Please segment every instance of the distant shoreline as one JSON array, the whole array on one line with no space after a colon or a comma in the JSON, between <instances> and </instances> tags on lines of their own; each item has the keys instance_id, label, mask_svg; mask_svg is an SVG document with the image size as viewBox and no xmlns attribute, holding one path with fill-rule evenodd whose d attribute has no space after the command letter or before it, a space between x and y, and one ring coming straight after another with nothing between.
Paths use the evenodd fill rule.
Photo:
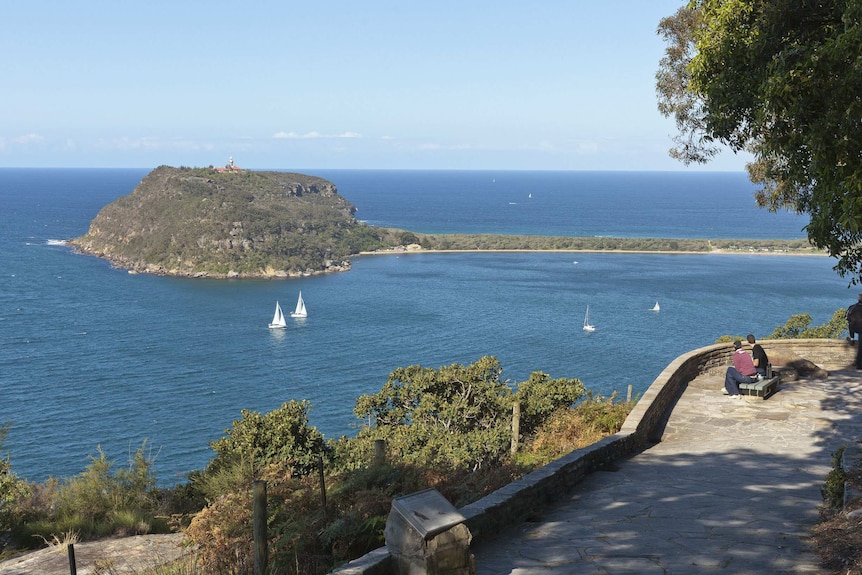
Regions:
<instances>
[{"instance_id":1,"label":"distant shoreline","mask_svg":"<svg viewBox=\"0 0 862 575\"><path fill-rule=\"evenodd\" d=\"M787 255L827 255L826 251L813 248L807 238L785 239L716 239L694 238L642 238L589 236L585 237L488 234L427 234L387 228L389 247L376 250L363 251L360 255L376 254L425 253L520 252L667 254L716 254Z\"/></svg>"},{"instance_id":2,"label":"distant shoreline","mask_svg":"<svg viewBox=\"0 0 862 575\"><path fill-rule=\"evenodd\" d=\"M718 250L706 251L670 250L657 250L593 249L451 249L447 250L441 249L432 249L404 250L391 249L357 253L358 256L377 255L392 255L444 253L584 253L654 254L675 255L745 255L770 256L819 257L825 257L829 255L824 252L790 252L738 251Z\"/></svg>"},{"instance_id":3,"label":"distant shoreline","mask_svg":"<svg viewBox=\"0 0 862 575\"><path fill-rule=\"evenodd\" d=\"M435 253L603 253L640 254L691 255L746 255L769 256L805 256L828 257L826 251L816 249L807 244L807 240L702 240L676 240L649 238L570 238L582 243L600 240L620 244L643 242L654 242L661 246L656 249L644 249L620 247L516 247L471 247L470 236L460 236L459 247L425 247L419 243L372 251L363 251L356 255L389 255ZM681 243L706 245L706 249L676 249L664 247L669 243L677 241ZM424 243L437 244L442 236L418 235ZM523 236L525 243L532 243L536 236ZM806 246L802 247L804 241Z\"/></svg>"}]
</instances>

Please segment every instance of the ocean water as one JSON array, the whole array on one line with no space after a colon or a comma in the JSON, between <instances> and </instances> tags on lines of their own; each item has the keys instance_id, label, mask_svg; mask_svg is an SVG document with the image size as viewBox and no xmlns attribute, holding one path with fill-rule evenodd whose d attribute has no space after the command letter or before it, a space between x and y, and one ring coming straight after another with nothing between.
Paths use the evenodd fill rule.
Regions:
<instances>
[{"instance_id":1,"label":"ocean water","mask_svg":"<svg viewBox=\"0 0 862 575\"><path fill-rule=\"evenodd\" d=\"M310 422L330 438L353 434L360 423L351 413L357 396L378 391L395 367L417 364L434 367L496 355L513 386L538 370L556 377L577 377L599 394L643 392L670 361L685 351L710 344L723 334L766 336L793 314L809 312L817 325L854 300L856 292L832 271L833 262L826 257L570 253L510 253L378 255L355 258L350 272L291 280L196 280L127 274L96 258L74 254L61 241L82 234L101 206L131 191L148 170L0 169L0 205L7 222L0 230L0 421L12 424L4 445L16 473L33 481L79 474L99 447L120 465L147 439L160 485L174 484L211 459L210 442L220 437L244 409L267 412L294 398L311 401ZM642 237L778 238L803 237L804 219L791 214L771 214L756 209L745 175L720 173L308 171L333 181L368 223L431 233L500 233ZM276 299L291 310L301 289L310 312L306 320L290 320L284 332L267 329ZM587 304L596 332L581 330ZM659 300L661 312L649 310Z\"/></svg>"},{"instance_id":2,"label":"ocean water","mask_svg":"<svg viewBox=\"0 0 862 575\"><path fill-rule=\"evenodd\" d=\"M806 219L786 212L772 213L756 208L753 195L755 189L744 173L629 172L357 171L317 171L315 173L336 183L340 192L358 207L357 217L373 225L404 228L423 233L495 233L558 236L651 237L676 238L803 238Z\"/></svg>"}]
</instances>

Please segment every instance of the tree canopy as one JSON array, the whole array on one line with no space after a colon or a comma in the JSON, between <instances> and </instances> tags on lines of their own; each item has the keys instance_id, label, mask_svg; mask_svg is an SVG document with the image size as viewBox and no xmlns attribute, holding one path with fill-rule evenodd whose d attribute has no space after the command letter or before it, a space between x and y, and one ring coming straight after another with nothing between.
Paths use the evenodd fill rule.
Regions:
<instances>
[{"instance_id":1,"label":"tree canopy","mask_svg":"<svg viewBox=\"0 0 862 575\"><path fill-rule=\"evenodd\" d=\"M686 163L709 161L723 144L735 151L748 151L755 157L747 167L751 181L762 186L756 194L758 204L771 210L788 209L811 216L806 229L810 243L837 258L836 271L856 285L862 278L862 92L862 0L691 0L687 5L660 22L658 32L668 44L656 76L659 111L675 119L679 131L671 155Z\"/></svg>"},{"instance_id":2,"label":"tree canopy","mask_svg":"<svg viewBox=\"0 0 862 575\"><path fill-rule=\"evenodd\" d=\"M234 464L244 464L253 469L260 469L276 462L288 469L291 475L300 476L309 474L316 469L318 457L323 455L326 450L323 435L314 427L309 425L308 413L312 405L308 401L289 400L278 409L264 414L249 410L241 409L242 419L234 421L231 429L226 430L226 435L209 444L217 454L207 468L212 473Z\"/></svg>"},{"instance_id":3,"label":"tree canopy","mask_svg":"<svg viewBox=\"0 0 862 575\"><path fill-rule=\"evenodd\" d=\"M513 403L517 400L522 404L522 434L531 434L557 410L571 407L585 395L586 391L579 379L554 379L541 372L533 372L528 380L519 384L515 393L507 381L501 380L502 368L496 357L486 356L469 365L454 364L436 369L416 365L394 370L379 393L359 396L353 414L369 423L359 434L360 438L386 439L389 450L399 454L398 459L424 465L459 466L477 469L498 464L508 452L512 437L511 416Z\"/></svg>"}]
</instances>

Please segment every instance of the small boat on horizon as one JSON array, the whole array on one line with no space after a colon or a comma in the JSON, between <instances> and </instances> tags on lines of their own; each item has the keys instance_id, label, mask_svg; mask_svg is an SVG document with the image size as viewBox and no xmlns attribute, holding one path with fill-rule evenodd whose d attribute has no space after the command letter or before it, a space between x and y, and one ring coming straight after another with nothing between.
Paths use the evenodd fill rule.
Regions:
<instances>
[{"instance_id":1,"label":"small boat on horizon","mask_svg":"<svg viewBox=\"0 0 862 575\"><path fill-rule=\"evenodd\" d=\"M658 301L657 300L655 304L651 309L651 311L655 311L656 312L660 311L660 306Z\"/></svg>"},{"instance_id":2,"label":"small boat on horizon","mask_svg":"<svg viewBox=\"0 0 862 575\"><path fill-rule=\"evenodd\" d=\"M277 300L273 318L268 327L271 329L277 329L286 328L286 321L279 303Z\"/></svg>"}]
</instances>

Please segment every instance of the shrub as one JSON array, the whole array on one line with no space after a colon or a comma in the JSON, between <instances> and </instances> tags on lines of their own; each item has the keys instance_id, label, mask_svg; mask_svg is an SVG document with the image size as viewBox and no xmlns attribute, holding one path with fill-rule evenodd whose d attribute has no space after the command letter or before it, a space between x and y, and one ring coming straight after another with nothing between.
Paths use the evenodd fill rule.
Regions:
<instances>
[{"instance_id":1,"label":"shrub","mask_svg":"<svg viewBox=\"0 0 862 575\"><path fill-rule=\"evenodd\" d=\"M362 429L359 434L361 441L384 439L400 460L413 465L448 466L465 466L475 470L498 461L508 444L511 436L510 420L512 393L508 385L500 380L501 368L495 357L484 357L470 365L453 364L436 369L413 366L394 370L379 393L359 396L353 413L360 419L371 421L372 425Z\"/></svg>"},{"instance_id":2,"label":"shrub","mask_svg":"<svg viewBox=\"0 0 862 575\"><path fill-rule=\"evenodd\" d=\"M579 379L551 379L549 375L539 371L532 373L527 381L522 382L518 386L517 399L521 402L520 414L521 412L520 429L522 434L531 434L555 412L563 408L567 408L572 406L583 397L586 392L585 387Z\"/></svg>"},{"instance_id":3,"label":"shrub","mask_svg":"<svg viewBox=\"0 0 862 575\"><path fill-rule=\"evenodd\" d=\"M832 508L841 508L843 505L845 484L847 477L842 467L841 463L845 447L841 445L832 455L832 468L825 478L824 486L822 492L823 497L827 505Z\"/></svg>"},{"instance_id":4,"label":"shrub","mask_svg":"<svg viewBox=\"0 0 862 575\"><path fill-rule=\"evenodd\" d=\"M0 456L0 533L11 528L16 514L15 506L18 501L28 496L30 492L30 487L27 482L19 478L12 472L10 455ZM3 442L8 432L9 424L2 424L0 428L0 449L2 449Z\"/></svg>"},{"instance_id":5,"label":"shrub","mask_svg":"<svg viewBox=\"0 0 862 575\"><path fill-rule=\"evenodd\" d=\"M810 327L812 320L811 316L807 313L792 315L783 326L777 326L769 336L762 339L831 339L838 338L847 329L846 308L840 308L834 312L832 316L826 323L819 326ZM715 343L725 343L737 340L745 340L744 336L724 335L717 339Z\"/></svg>"},{"instance_id":6,"label":"shrub","mask_svg":"<svg viewBox=\"0 0 862 575\"><path fill-rule=\"evenodd\" d=\"M615 403L615 395L609 398L595 397L588 393L588 398L573 409L560 409L555 412L530 441L524 454L519 454L518 461L524 464L543 464L560 457L574 450L588 446L603 438L619 431L636 401Z\"/></svg>"},{"instance_id":7,"label":"shrub","mask_svg":"<svg viewBox=\"0 0 862 575\"><path fill-rule=\"evenodd\" d=\"M202 574L211 574L237 575L251 573L253 565L253 549L251 531L249 527L252 523L252 499L250 490L240 492L227 493L214 500L194 517L185 533L198 547L199 566Z\"/></svg>"},{"instance_id":8,"label":"shrub","mask_svg":"<svg viewBox=\"0 0 862 575\"><path fill-rule=\"evenodd\" d=\"M226 436L209 444L217 454L206 470L212 475L224 467L246 466L254 476L257 470L275 462L285 465L291 475L302 476L317 470L317 458L325 454L326 447L321 433L314 427L308 426L309 402L292 400L285 403L278 409L263 415L257 412L242 410L242 419L234 421L232 429L226 430Z\"/></svg>"},{"instance_id":9,"label":"shrub","mask_svg":"<svg viewBox=\"0 0 862 575\"><path fill-rule=\"evenodd\" d=\"M16 519L12 527L12 536L16 543L25 547L33 547L62 533L75 533L83 539L113 535L126 535L169 531L166 522L155 517L159 510L154 493L155 478L151 471L152 460L146 455L146 440L132 458L128 469L113 470L113 464L99 447L97 456L91 456L91 461L86 470L77 476L60 481L52 478L41 484L31 486L26 496L18 498L15 508Z\"/></svg>"}]
</instances>

